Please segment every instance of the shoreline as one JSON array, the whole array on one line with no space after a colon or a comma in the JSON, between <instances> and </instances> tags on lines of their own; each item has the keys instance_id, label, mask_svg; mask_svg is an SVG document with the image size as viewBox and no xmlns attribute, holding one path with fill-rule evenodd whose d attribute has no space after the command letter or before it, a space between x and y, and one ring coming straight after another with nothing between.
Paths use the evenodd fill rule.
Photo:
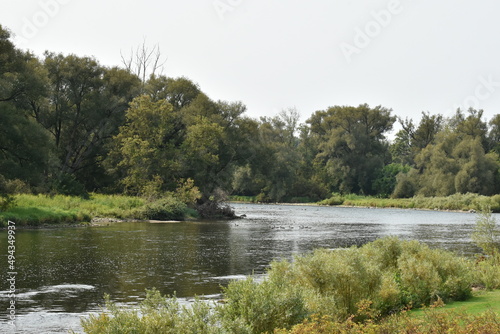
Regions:
<instances>
[{"instance_id":1,"label":"shoreline","mask_svg":"<svg viewBox=\"0 0 500 334\"><path fill-rule=\"evenodd\" d=\"M449 209L427 208L411 208L391 206L377 206L355 205L324 205L317 203L260 203L252 202L234 201L230 201L229 204L242 204L265 205L272 205L276 206L280 205L285 206L300 206L321 207L344 208L352 208L375 209L392 209L414 211L430 211L445 212L468 213L477 213L476 210L459 210Z\"/></svg>"}]
</instances>

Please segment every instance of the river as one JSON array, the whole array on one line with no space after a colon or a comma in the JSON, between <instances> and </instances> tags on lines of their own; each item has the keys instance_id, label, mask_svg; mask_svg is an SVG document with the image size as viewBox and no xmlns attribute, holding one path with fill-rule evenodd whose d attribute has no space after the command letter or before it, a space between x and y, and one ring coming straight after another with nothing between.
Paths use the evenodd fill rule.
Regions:
<instances>
[{"instance_id":1,"label":"river","mask_svg":"<svg viewBox=\"0 0 500 334\"><path fill-rule=\"evenodd\" d=\"M26 229L16 231L16 333L66 333L70 330L81 332L79 318L100 310L104 293L110 294L112 300L122 305L135 305L145 297L145 289L155 287L164 294L175 295L185 302L196 295L205 295L209 298L219 298L222 285L226 285L232 279L239 279L251 274L263 274L273 259L292 258L294 254L302 254L317 248L337 248L363 244L384 236L394 235L404 239L413 239L470 256L479 250L472 245L470 238L477 215L465 213L411 210L278 205L234 204L237 213L247 218L230 221L201 221L178 223L112 223L97 227ZM12 328L7 322L7 309L9 302L7 235L5 230L0 232L0 333L11 333Z\"/></svg>"}]
</instances>

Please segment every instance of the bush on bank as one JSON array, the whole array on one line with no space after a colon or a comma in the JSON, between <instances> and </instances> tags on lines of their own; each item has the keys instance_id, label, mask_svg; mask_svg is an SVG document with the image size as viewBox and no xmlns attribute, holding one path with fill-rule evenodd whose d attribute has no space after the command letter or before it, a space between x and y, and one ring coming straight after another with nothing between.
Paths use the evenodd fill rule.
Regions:
<instances>
[{"instance_id":1,"label":"bush on bank","mask_svg":"<svg viewBox=\"0 0 500 334\"><path fill-rule=\"evenodd\" d=\"M224 291L224 303L206 310L199 301L189 310L175 306L175 300L159 297L157 292L153 297L149 296L144 303L151 304L152 297L156 307L145 309L141 305L140 312L110 306L111 316L103 313L83 321L86 333L132 333L138 332L145 333L271 333L276 329L278 333L327 333L336 331L320 331L319 328L364 328L363 326L380 326L395 314L410 307L419 307L437 302L468 299L471 295L471 286L478 280L474 276L474 262L454 255L444 250L434 249L415 241L403 241L393 237L387 237L361 247L335 250L318 250L311 254L296 257L294 261L280 261L272 263L266 279L260 282L251 277L245 280L232 282ZM210 324L206 328L198 327L198 332L185 329L183 322ZM388 322L385 326L402 325Z\"/></svg>"}]
</instances>

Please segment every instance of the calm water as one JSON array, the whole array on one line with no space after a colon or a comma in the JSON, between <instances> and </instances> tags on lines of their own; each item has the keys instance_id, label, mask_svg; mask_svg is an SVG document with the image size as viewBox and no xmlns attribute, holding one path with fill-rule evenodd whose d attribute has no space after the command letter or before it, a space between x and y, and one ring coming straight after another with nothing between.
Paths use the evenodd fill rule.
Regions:
<instances>
[{"instance_id":1,"label":"calm water","mask_svg":"<svg viewBox=\"0 0 500 334\"><path fill-rule=\"evenodd\" d=\"M262 274L274 258L290 258L295 254L305 253L319 247L332 248L360 245L387 235L396 235L405 239L416 239L434 246L453 250L461 254L471 254L478 251L471 243L470 237L476 218L475 214L430 211L300 206L234 204L237 214L246 214L247 218L234 221L192 222L173 224L117 223L99 227L32 230L18 230L16 236L17 333L67 333L69 329L80 331L79 318L99 309L104 293L108 293L114 301L124 304L134 304L144 298L146 288L156 287L164 294L174 294L186 300L195 295L206 295L217 299L221 290L220 286L249 274ZM6 325L6 310L9 300L7 294L7 232L0 230L0 333L8 333L11 328Z\"/></svg>"}]
</instances>

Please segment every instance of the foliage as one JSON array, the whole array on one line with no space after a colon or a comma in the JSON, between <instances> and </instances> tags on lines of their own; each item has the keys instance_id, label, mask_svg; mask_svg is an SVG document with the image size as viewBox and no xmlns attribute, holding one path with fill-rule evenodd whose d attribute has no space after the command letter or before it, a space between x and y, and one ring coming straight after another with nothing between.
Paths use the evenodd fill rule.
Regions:
<instances>
[{"instance_id":1,"label":"foliage","mask_svg":"<svg viewBox=\"0 0 500 334\"><path fill-rule=\"evenodd\" d=\"M167 196L146 204L143 210L144 214L144 218L154 220L183 220L185 216L187 207L184 203L173 197Z\"/></svg>"},{"instance_id":2,"label":"foliage","mask_svg":"<svg viewBox=\"0 0 500 334\"><path fill-rule=\"evenodd\" d=\"M332 107L325 111L318 111L306 122L310 125L311 135L318 138L318 152L315 157L316 163L325 168L324 181L332 191L339 191L346 194L351 192L369 194L373 192L372 185L376 171L384 166L385 158L388 154L388 147L385 141L384 133L391 129L395 119L391 114L391 110L379 106L372 108L365 104L357 107L344 107L338 106Z\"/></svg>"},{"instance_id":3,"label":"foliage","mask_svg":"<svg viewBox=\"0 0 500 334\"><path fill-rule=\"evenodd\" d=\"M333 193L331 197L320 202L318 203L321 205L328 205L330 206L341 205L343 204L345 199L344 198L341 194L335 193Z\"/></svg>"},{"instance_id":4,"label":"foliage","mask_svg":"<svg viewBox=\"0 0 500 334\"><path fill-rule=\"evenodd\" d=\"M430 197L416 196L409 198L381 198L369 196L349 195L341 195L333 193L332 198L319 202L320 205L339 205L367 207L386 208L419 209L444 210L465 211L479 211L486 206L491 207L493 212L500 212L500 195L490 196L484 196L470 193L464 194L456 194L444 197Z\"/></svg>"},{"instance_id":5,"label":"foliage","mask_svg":"<svg viewBox=\"0 0 500 334\"><path fill-rule=\"evenodd\" d=\"M435 308L431 308L426 311L424 318L416 319L405 313L392 316L378 323L369 321L364 323L356 323L351 319L341 322L334 321L327 317L323 317L315 316L301 324L294 326L293 330L278 329L273 332L276 334L358 334L362 333L371 334L402 333L422 334L435 333L435 334L446 333L468 334L469 333L496 333L500 331L500 317L497 312L487 311L477 315L471 315L461 312L451 312Z\"/></svg>"},{"instance_id":6,"label":"foliage","mask_svg":"<svg viewBox=\"0 0 500 334\"><path fill-rule=\"evenodd\" d=\"M383 167L378 173L372 184L373 191L381 197L388 197L395 192L395 188L398 182L397 175L404 175L408 173L410 169L409 165L405 165L393 163Z\"/></svg>"},{"instance_id":7,"label":"foliage","mask_svg":"<svg viewBox=\"0 0 500 334\"><path fill-rule=\"evenodd\" d=\"M479 212L474 231L472 235L472 239L479 247L483 249L484 253L488 255L493 256L500 254L500 231L497 227L496 219L492 216L490 208Z\"/></svg>"},{"instance_id":8,"label":"foliage","mask_svg":"<svg viewBox=\"0 0 500 334\"><path fill-rule=\"evenodd\" d=\"M196 208L201 218L216 219L229 219L236 218L236 215L233 209L227 202L228 198L226 193L221 189L216 189L208 199L196 205Z\"/></svg>"},{"instance_id":9,"label":"foliage","mask_svg":"<svg viewBox=\"0 0 500 334\"><path fill-rule=\"evenodd\" d=\"M108 310L81 321L86 333L140 332L183 333L323 333L390 333L409 328L427 330L434 327L440 330L448 327L458 331L464 323L471 328L496 328L487 321L498 320L497 315L483 314L473 317L461 315L459 320L433 309L443 304L443 300L461 300L470 296L471 274L470 263L445 251L431 249L425 245L414 241L402 241L393 237L388 237L358 248L331 250L317 250L312 254L296 257L294 261L283 261L273 262L266 278L261 280L251 277L244 280L231 282L224 290L223 302L213 308L198 300L189 308L180 306L175 298L164 298L155 290L148 292L146 300L141 303L139 310L121 309L108 302ZM431 306L423 320L408 315L405 311L407 306L420 306L421 301ZM403 309L402 315L394 313Z\"/></svg>"},{"instance_id":10,"label":"foliage","mask_svg":"<svg viewBox=\"0 0 500 334\"><path fill-rule=\"evenodd\" d=\"M260 283L251 278L241 281L233 281L224 291L226 302L224 306L219 308L223 321L228 324L235 324L248 328L250 333L257 333L269 332L276 328L289 328L293 325L302 321L307 316L307 312L299 287L289 285L287 281L275 276L273 276Z\"/></svg>"},{"instance_id":11,"label":"foliage","mask_svg":"<svg viewBox=\"0 0 500 334\"><path fill-rule=\"evenodd\" d=\"M127 309L121 309L114 304L109 300L109 296L106 297L106 307L108 311L97 315L91 315L86 319L82 319L81 323L84 330L87 334L116 333L133 333L150 334L154 333L191 334L212 334L221 333L216 326L216 318L212 315L213 312L208 304L197 299L190 307L181 306L175 297L171 298L162 297L158 291L154 289L147 291L146 299L139 305L139 310Z\"/></svg>"},{"instance_id":12,"label":"foliage","mask_svg":"<svg viewBox=\"0 0 500 334\"><path fill-rule=\"evenodd\" d=\"M78 197L59 195L51 196L22 194L24 195L15 195L16 207L0 214L0 221L5 222L9 220L16 221L16 224L36 226L48 224L86 222L96 217L126 219L148 219L183 220L186 216L190 216L191 212L184 203L170 196L166 196L154 202L148 202L144 198L118 195L112 195L90 194L88 199Z\"/></svg>"},{"instance_id":13,"label":"foliage","mask_svg":"<svg viewBox=\"0 0 500 334\"><path fill-rule=\"evenodd\" d=\"M138 195L152 201L173 193L190 206L196 205L207 213L232 214L226 205L217 210L211 197L218 189L230 195L255 197L257 202L302 202L323 200L333 193L397 198L438 197L471 193L488 196L500 194L500 118L496 114L488 124L481 109L458 110L450 119L424 112L418 124L411 119L399 120L401 128L391 142L387 136L397 118L384 106L335 106L316 111L301 125L299 110L285 107L278 115L253 119L245 116L246 106L241 102L217 101L208 97L197 84L185 77L171 78L153 73L148 79L144 66L157 58L143 45L137 57L142 69L136 73L128 60L124 68L102 66L96 58L47 52L40 58L17 48L12 42L8 31L0 26L0 172L7 182L18 180L34 193L86 196L92 192ZM348 204L350 198L330 198L330 204ZM419 207L424 200L415 199L403 205ZM492 211L500 210L500 201L491 199ZM445 208L457 207L450 203L442 203ZM8 203L5 193L3 203Z\"/></svg>"},{"instance_id":14,"label":"foliage","mask_svg":"<svg viewBox=\"0 0 500 334\"><path fill-rule=\"evenodd\" d=\"M12 193L8 188L7 182L4 177L0 174L0 212L9 210L10 209L14 207L15 207L16 203L15 199L12 195Z\"/></svg>"},{"instance_id":15,"label":"foliage","mask_svg":"<svg viewBox=\"0 0 500 334\"><path fill-rule=\"evenodd\" d=\"M500 253L496 252L492 256L486 257L482 257L478 259L474 273L474 283L479 286L488 289L486 290L500 289Z\"/></svg>"},{"instance_id":16,"label":"foliage","mask_svg":"<svg viewBox=\"0 0 500 334\"><path fill-rule=\"evenodd\" d=\"M187 205L194 205L202 196L199 190L194 184L194 180L190 179L184 180L182 179L178 181L178 185L175 191L174 196L176 198Z\"/></svg>"}]
</instances>

